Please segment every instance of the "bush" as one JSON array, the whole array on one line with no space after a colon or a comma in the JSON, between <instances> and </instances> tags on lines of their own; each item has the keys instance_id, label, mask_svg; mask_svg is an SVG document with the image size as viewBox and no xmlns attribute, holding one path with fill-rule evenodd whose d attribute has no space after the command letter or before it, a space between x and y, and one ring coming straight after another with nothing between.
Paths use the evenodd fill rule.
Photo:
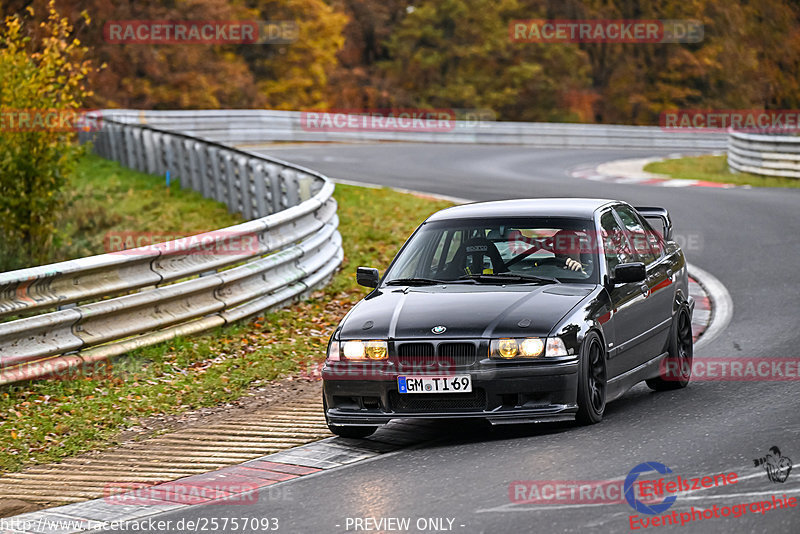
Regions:
<instances>
[{"instance_id":1,"label":"bush","mask_svg":"<svg viewBox=\"0 0 800 534\"><path fill-rule=\"evenodd\" d=\"M57 13L51 0L47 19L34 28L26 27L19 15L8 16L0 24L0 135L0 271L8 270L45 262L56 236L56 222L63 199L62 191L83 149L75 141L75 131L34 123L29 126L20 126L19 117L25 111L29 117L45 117L47 112L56 112L58 116L66 116L71 112L77 112L82 101L91 94L84 81L92 66L85 58L87 50L77 39L71 39L72 28L66 19ZM28 13L33 18L33 10L29 6Z\"/></svg>"}]
</instances>

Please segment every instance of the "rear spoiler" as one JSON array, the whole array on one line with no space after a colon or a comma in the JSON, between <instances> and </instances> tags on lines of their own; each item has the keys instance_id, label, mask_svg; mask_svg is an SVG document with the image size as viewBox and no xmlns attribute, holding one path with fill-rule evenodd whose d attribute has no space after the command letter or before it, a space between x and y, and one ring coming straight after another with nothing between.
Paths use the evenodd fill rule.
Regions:
<instances>
[{"instance_id":1,"label":"rear spoiler","mask_svg":"<svg viewBox=\"0 0 800 534\"><path fill-rule=\"evenodd\" d=\"M665 208L657 207L635 207L636 211L640 213L645 219L658 219L662 223L664 232L662 236L664 240L672 240L672 223L668 212Z\"/></svg>"}]
</instances>

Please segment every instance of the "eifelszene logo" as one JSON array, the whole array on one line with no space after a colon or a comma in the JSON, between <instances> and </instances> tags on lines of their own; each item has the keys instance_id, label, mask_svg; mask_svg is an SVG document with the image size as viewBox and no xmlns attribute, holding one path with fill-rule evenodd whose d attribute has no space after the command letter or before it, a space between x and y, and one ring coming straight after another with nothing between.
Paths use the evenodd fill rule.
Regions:
<instances>
[{"instance_id":1,"label":"eifelszene logo","mask_svg":"<svg viewBox=\"0 0 800 534\"><path fill-rule=\"evenodd\" d=\"M766 456L759 458L753 460L755 467L763 467L767 474L768 479L774 483L782 483L786 481L792 469L792 461L787 457L781 455L780 449L776 446L772 446Z\"/></svg>"},{"instance_id":2,"label":"eifelszene logo","mask_svg":"<svg viewBox=\"0 0 800 534\"><path fill-rule=\"evenodd\" d=\"M672 473L672 470L664 464L657 462L645 462L634 467L628 474L625 480L624 487L624 495L630 506L640 513L655 515L660 514L670 508L677 499L676 495L669 496L659 503L651 504L646 504L637 498L634 490L636 482L640 474L655 471L661 474L667 474Z\"/></svg>"}]
</instances>

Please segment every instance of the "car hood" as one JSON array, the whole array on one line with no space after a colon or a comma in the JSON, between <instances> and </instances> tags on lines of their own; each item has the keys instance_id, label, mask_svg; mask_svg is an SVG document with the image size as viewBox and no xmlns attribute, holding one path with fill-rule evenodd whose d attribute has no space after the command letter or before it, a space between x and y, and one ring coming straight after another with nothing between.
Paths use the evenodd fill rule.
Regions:
<instances>
[{"instance_id":1,"label":"car hood","mask_svg":"<svg viewBox=\"0 0 800 534\"><path fill-rule=\"evenodd\" d=\"M406 339L432 336L432 327L443 326L447 329L436 338L458 338L524 336L546 336L567 313L591 293L595 286L574 284L546 285L467 286L454 284L445 286L411 287L390 287L377 290L356 305L342 323L340 339Z\"/></svg>"}]
</instances>

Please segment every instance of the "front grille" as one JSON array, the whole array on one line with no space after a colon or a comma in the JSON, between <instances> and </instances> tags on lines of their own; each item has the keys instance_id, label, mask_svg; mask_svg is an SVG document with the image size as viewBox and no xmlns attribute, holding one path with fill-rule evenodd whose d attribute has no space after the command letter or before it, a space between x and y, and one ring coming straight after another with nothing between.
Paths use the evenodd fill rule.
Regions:
<instances>
[{"instance_id":1,"label":"front grille","mask_svg":"<svg viewBox=\"0 0 800 534\"><path fill-rule=\"evenodd\" d=\"M474 342L443 342L436 345L426 342L408 342L398 344L396 353L401 372L430 372L434 373L451 371L456 368L472 366L475 362L477 350Z\"/></svg>"},{"instance_id":2,"label":"front grille","mask_svg":"<svg viewBox=\"0 0 800 534\"><path fill-rule=\"evenodd\" d=\"M443 343L439 345L438 350L440 365L453 365L457 367L469 366L474 363L476 354L476 348L474 343L460 342L462 343Z\"/></svg>"},{"instance_id":3,"label":"front grille","mask_svg":"<svg viewBox=\"0 0 800 534\"><path fill-rule=\"evenodd\" d=\"M432 343L401 343L398 348L398 356L405 359L420 358L434 358L434 347Z\"/></svg>"},{"instance_id":4,"label":"front grille","mask_svg":"<svg viewBox=\"0 0 800 534\"><path fill-rule=\"evenodd\" d=\"M486 395L484 389L476 388L473 392L456 394L401 394L396 391L389 392L389 403L392 410L398 412L441 412L465 410L484 410L486 405Z\"/></svg>"},{"instance_id":5,"label":"front grille","mask_svg":"<svg viewBox=\"0 0 800 534\"><path fill-rule=\"evenodd\" d=\"M404 343L399 345L397 351L399 363L399 371L403 373L419 373L424 374L437 372L437 361L434 352L434 347L432 343Z\"/></svg>"}]
</instances>

